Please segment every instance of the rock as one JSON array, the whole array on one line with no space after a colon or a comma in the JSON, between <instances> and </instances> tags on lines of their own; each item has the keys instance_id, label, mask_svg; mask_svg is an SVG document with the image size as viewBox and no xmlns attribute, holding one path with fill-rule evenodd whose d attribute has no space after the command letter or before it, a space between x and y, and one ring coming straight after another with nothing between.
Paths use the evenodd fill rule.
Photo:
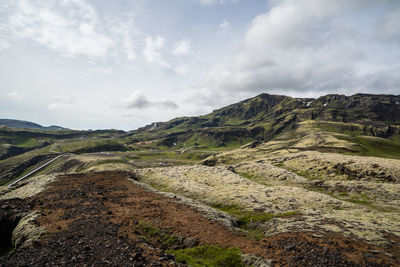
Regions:
<instances>
[{"instance_id":1,"label":"rock","mask_svg":"<svg viewBox=\"0 0 400 267\"><path fill-rule=\"evenodd\" d=\"M187 248L191 248L199 245L199 240L196 238L192 237L188 237L183 240L183 245Z\"/></svg>"},{"instance_id":2,"label":"rock","mask_svg":"<svg viewBox=\"0 0 400 267\"><path fill-rule=\"evenodd\" d=\"M312 237L316 238L320 238L324 236L320 234L319 234L313 234Z\"/></svg>"},{"instance_id":3,"label":"rock","mask_svg":"<svg viewBox=\"0 0 400 267\"><path fill-rule=\"evenodd\" d=\"M285 247L285 251L290 251L294 249L295 247L295 245L289 245Z\"/></svg>"},{"instance_id":4,"label":"rock","mask_svg":"<svg viewBox=\"0 0 400 267\"><path fill-rule=\"evenodd\" d=\"M243 254L242 255L242 262L245 266L262 267L269 267L273 266L271 260L258 257L253 255Z\"/></svg>"},{"instance_id":5,"label":"rock","mask_svg":"<svg viewBox=\"0 0 400 267\"><path fill-rule=\"evenodd\" d=\"M228 166L227 169L227 170L232 172L235 173L236 173L235 170L236 169L232 166Z\"/></svg>"},{"instance_id":6,"label":"rock","mask_svg":"<svg viewBox=\"0 0 400 267\"><path fill-rule=\"evenodd\" d=\"M364 256L364 258L375 258L375 256L369 253L365 253Z\"/></svg>"}]
</instances>

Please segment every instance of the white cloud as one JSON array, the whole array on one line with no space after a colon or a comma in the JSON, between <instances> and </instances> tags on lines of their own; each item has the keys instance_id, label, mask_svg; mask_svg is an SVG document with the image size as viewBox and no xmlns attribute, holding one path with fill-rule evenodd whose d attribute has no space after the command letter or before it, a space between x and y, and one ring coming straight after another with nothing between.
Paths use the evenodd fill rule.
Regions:
<instances>
[{"instance_id":1,"label":"white cloud","mask_svg":"<svg viewBox=\"0 0 400 267\"><path fill-rule=\"evenodd\" d=\"M95 29L100 27L95 10L83 0L66 0L62 2L62 9L57 5L51 4L54 2L40 2L33 5L31 1L21 0L19 3L15 13L10 19L10 25L12 33L17 37L29 39L46 46L53 50L58 51L70 56L80 55L84 55L92 57L105 57L107 53L114 45L114 41L109 37Z\"/></svg>"},{"instance_id":2,"label":"white cloud","mask_svg":"<svg viewBox=\"0 0 400 267\"><path fill-rule=\"evenodd\" d=\"M51 110L65 109L70 108L73 102L72 99L68 98L60 98L56 99L48 105L48 109Z\"/></svg>"},{"instance_id":3,"label":"white cloud","mask_svg":"<svg viewBox=\"0 0 400 267\"><path fill-rule=\"evenodd\" d=\"M145 40L146 45L144 51L143 49L143 54L149 63L155 63L160 65L166 68L170 68L171 66L169 63L164 60L160 51L161 50L162 50L165 44L165 40L162 36L158 36L154 39L150 36L148 36Z\"/></svg>"},{"instance_id":4,"label":"white cloud","mask_svg":"<svg viewBox=\"0 0 400 267\"><path fill-rule=\"evenodd\" d=\"M89 70L101 73L108 75L112 74L112 69L109 67L100 67L102 66L98 67L92 68Z\"/></svg>"},{"instance_id":5,"label":"white cloud","mask_svg":"<svg viewBox=\"0 0 400 267\"><path fill-rule=\"evenodd\" d=\"M85 0L39 1L18 0L18 2L13 2L8 11L0 22L0 48L9 48L12 44L18 40L25 40L32 41L69 57L86 56L92 59L119 58L131 60L136 59L136 45L141 33L137 29L131 13L126 13L116 18L111 18L103 15L99 15L97 10Z\"/></svg>"},{"instance_id":6,"label":"white cloud","mask_svg":"<svg viewBox=\"0 0 400 267\"><path fill-rule=\"evenodd\" d=\"M187 74L188 70L188 66L186 65L179 65L175 67L174 66L174 70L177 74L181 75L183 75Z\"/></svg>"},{"instance_id":7,"label":"white cloud","mask_svg":"<svg viewBox=\"0 0 400 267\"><path fill-rule=\"evenodd\" d=\"M5 40L1 40L0 38L0 49L6 49L10 47L10 44Z\"/></svg>"},{"instance_id":8,"label":"white cloud","mask_svg":"<svg viewBox=\"0 0 400 267\"><path fill-rule=\"evenodd\" d=\"M124 49L126 57L130 60L132 60L136 59L135 46L135 39L134 37L139 34L134 23L133 18L129 18L122 21L116 21L112 27L112 31L117 34L120 38L122 42L122 45Z\"/></svg>"},{"instance_id":9,"label":"white cloud","mask_svg":"<svg viewBox=\"0 0 400 267\"><path fill-rule=\"evenodd\" d=\"M400 65L396 62L389 63L388 58L399 55L396 45L385 42L371 34L390 11L395 18L398 14L393 11L395 5L390 5L390 1L377 2L370 0L363 1L293 0L280 0L269 11L254 18L243 40L243 44L237 52L226 60L214 66L209 73L206 86L215 90L221 90L225 92L249 92L253 94L266 91L279 93L312 91L316 94L339 92L351 93L356 92L374 92L378 89L388 92L398 93ZM388 17L382 27L388 27L387 36L395 36L394 30L397 20ZM377 7L385 11L381 14L370 16Z\"/></svg>"},{"instance_id":10,"label":"white cloud","mask_svg":"<svg viewBox=\"0 0 400 267\"><path fill-rule=\"evenodd\" d=\"M230 33L230 30L231 26L230 22L225 19L220 25L219 23L219 31L218 33L222 35L224 35Z\"/></svg>"},{"instance_id":11,"label":"white cloud","mask_svg":"<svg viewBox=\"0 0 400 267\"><path fill-rule=\"evenodd\" d=\"M201 4L206 6L210 6L218 4L223 4L227 2L236 2L239 0L200 0L200 2Z\"/></svg>"},{"instance_id":12,"label":"white cloud","mask_svg":"<svg viewBox=\"0 0 400 267\"><path fill-rule=\"evenodd\" d=\"M176 43L175 42L174 49L170 52L174 55L177 56L184 56L188 55L192 53L191 46L191 44L189 40L182 40Z\"/></svg>"},{"instance_id":13,"label":"white cloud","mask_svg":"<svg viewBox=\"0 0 400 267\"><path fill-rule=\"evenodd\" d=\"M10 35L6 32L8 31L7 26L0 23L0 50L2 49L6 49L10 47L11 46L8 40L7 35ZM1 12L0 14L1 16Z\"/></svg>"},{"instance_id":14,"label":"white cloud","mask_svg":"<svg viewBox=\"0 0 400 267\"><path fill-rule=\"evenodd\" d=\"M12 91L8 93L7 92L8 97L15 99L19 99L23 97L23 93L19 91Z\"/></svg>"},{"instance_id":15,"label":"white cloud","mask_svg":"<svg viewBox=\"0 0 400 267\"><path fill-rule=\"evenodd\" d=\"M125 99L122 102L122 107L128 109L143 109L151 107L166 108L177 108L178 106L176 103L168 99L164 99L160 101L152 101L148 100L146 96L144 95L142 91L136 91L130 95Z\"/></svg>"}]
</instances>

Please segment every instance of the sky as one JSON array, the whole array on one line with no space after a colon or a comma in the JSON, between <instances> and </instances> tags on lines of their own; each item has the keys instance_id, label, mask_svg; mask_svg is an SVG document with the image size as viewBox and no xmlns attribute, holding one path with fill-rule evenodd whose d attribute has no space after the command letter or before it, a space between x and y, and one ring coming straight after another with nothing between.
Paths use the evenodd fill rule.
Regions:
<instances>
[{"instance_id":1,"label":"sky","mask_svg":"<svg viewBox=\"0 0 400 267\"><path fill-rule=\"evenodd\" d=\"M164 121L177 117L202 115L224 106L264 93L288 95L294 97L316 97L333 93L349 95L357 93L400 94L400 1L395 0L149 0L1 0L0 5L0 118L27 120L44 125L58 125L73 129L112 129L133 130L153 122Z\"/></svg>"}]
</instances>

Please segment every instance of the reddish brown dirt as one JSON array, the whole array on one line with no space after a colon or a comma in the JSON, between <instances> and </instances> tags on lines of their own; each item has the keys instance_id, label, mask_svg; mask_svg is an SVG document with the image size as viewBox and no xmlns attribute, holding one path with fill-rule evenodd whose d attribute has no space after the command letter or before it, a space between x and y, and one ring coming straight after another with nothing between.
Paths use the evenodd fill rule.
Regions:
<instances>
[{"instance_id":1,"label":"reddish brown dirt","mask_svg":"<svg viewBox=\"0 0 400 267\"><path fill-rule=\"evenodd\" d=\"M146 235L140 225L144 223L166 230L179 237L179 242L169 247L171 249L182 248L191 244L213 244L239 247L243 252L271 259L276 266L400 266L398 246L386 247L387 256L384 248L370 245L363 241L345 237L337 233L292 233L280 234L264 240L252 240L240 233L232 233L221 225L204 217L196 210L171 198L164 197L139 186L126 179L131 174L123 172L106 172L87 175L66 175L51 184L51 188L28 200L29 209L41 210L41 214L36 223L47 228L48 233L28 248L18 249L11 255L0 257L0 266L49 265L98 265L134 266L179 266L171 255L164 253L168 247L153 238L144 238ZM395 236L391 236L391 240L397 240Z\"/></svg>"}]
</instances>

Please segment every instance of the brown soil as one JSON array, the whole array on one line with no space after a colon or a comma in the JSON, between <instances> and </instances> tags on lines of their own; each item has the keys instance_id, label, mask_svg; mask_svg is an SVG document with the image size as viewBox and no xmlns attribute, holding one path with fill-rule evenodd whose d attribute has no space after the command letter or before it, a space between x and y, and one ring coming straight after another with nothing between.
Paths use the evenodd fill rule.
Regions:
<instances>
[{"instance_id":1,"label":"brown soil","mask_svg":"<svg viewBox=\"0 0 400 267\"><path fill-rule=\"evenodd\" d=\"M150 191L133 183L126 178L132 178L128 172L104 172L86 175L66 175L51 184L51 188L29 199L25 203L29 209L41 210L41 214L36 221L37 225L45 226L49 231L30 247L16 250L13 254L0 257L0 266L47 265L51 266L70 265L86 265L147 266L184 266L175 262L173 256L166 253L165 249L175 249L200 244L213 244L238 247L245 253L271 259L276 266L399 266L399 247L395 245L384 248L370 245L363 241L345 237L337 233L302 232L281 234L262 240L253 240L239 232L233 233L219 224L204 217L196 210L172 198L168 198ZM163 244L156 238L148 238L141 225L151 225L178 237L177 243L170 245ZM390 240L398 240L397 236L390 236Z\"/></svg>"}]
</instances>

